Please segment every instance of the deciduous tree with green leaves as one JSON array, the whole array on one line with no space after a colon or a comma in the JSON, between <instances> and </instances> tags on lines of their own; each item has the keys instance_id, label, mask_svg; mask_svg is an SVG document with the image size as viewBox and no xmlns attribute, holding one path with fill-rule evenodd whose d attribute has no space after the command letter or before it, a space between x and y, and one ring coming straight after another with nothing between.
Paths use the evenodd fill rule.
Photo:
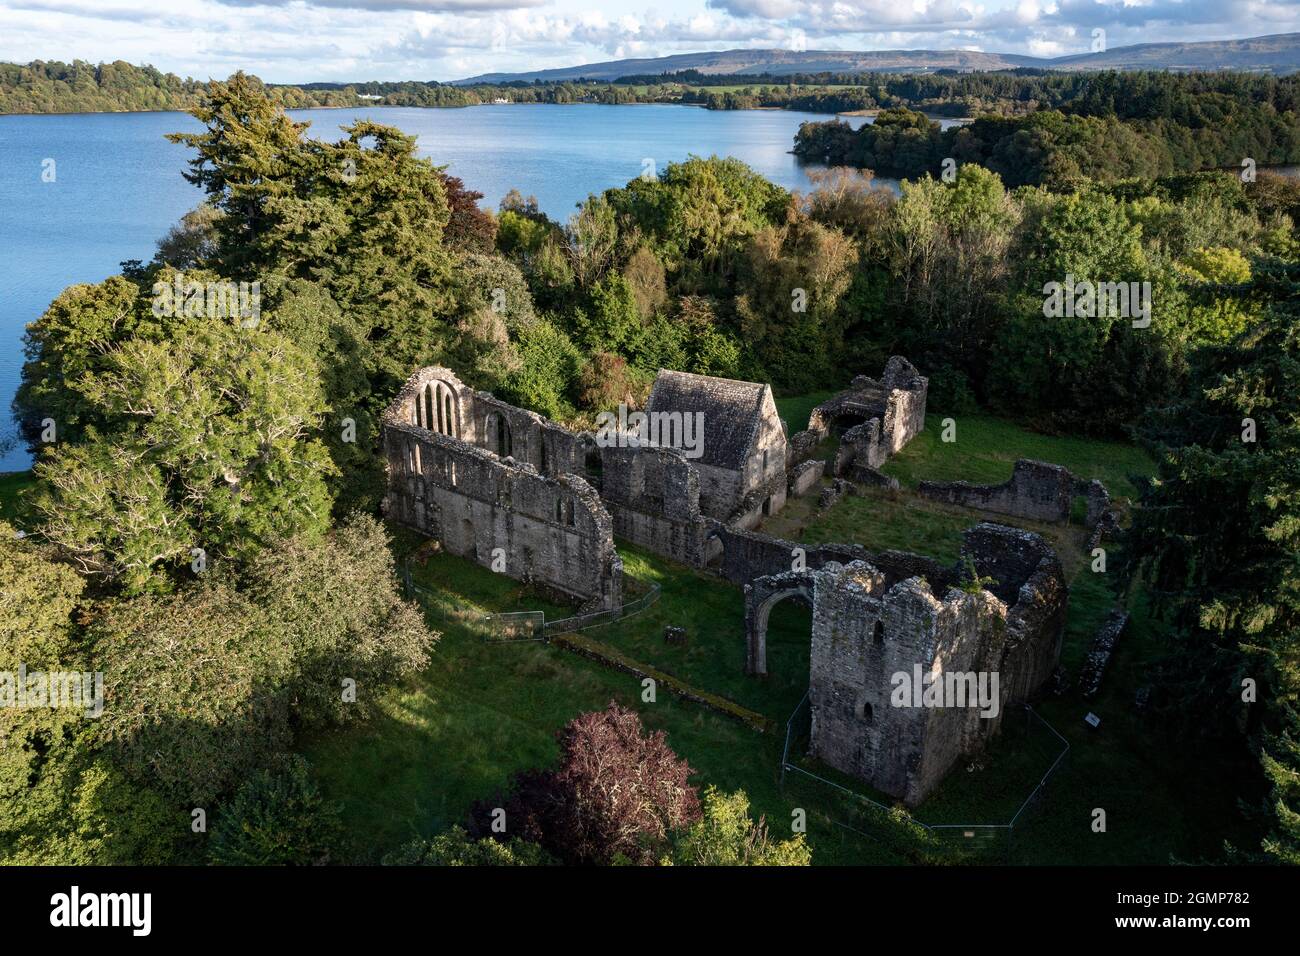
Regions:
<instances>
[{"instance_id":1,"label":"deciduous tree with green leaves","mask_svg":"<svg viewBox=\"0 0 1300 956\"><path fill-rule=\"evenodd\" d=\"M703 794L703 817L673 841L672 853L662 862L675 865L716 866L805 866L811 864L811 853L802 834L797 834L789 840L773 840L769 834L765 819L754 822L749 814L749 800L743 790L727 795L710 785Z\"/></svg>"}]
</instances>

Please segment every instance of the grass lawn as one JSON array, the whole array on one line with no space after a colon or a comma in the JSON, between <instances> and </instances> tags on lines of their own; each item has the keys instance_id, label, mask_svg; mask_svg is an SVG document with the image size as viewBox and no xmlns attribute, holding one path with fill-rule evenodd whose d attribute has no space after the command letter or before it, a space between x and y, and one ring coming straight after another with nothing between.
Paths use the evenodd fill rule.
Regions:
<instances>
[{"instance_id":1,"label":"grass lawn","mask_svg":"<svg viewBox=\"0 0 1300 956\"><path fill-rule=\"evenodd\" d=\"M1130 476L1152 475L1156 465L1142 449L1122 443L1092 439L1042 435L1003 420L979 415L952 416L956 425L956 441L946 443L940 440L946 414L929 412L924 431L885 464L881 471L898 479L904 487L914 487L921 480L964 480L980 484L1005 482L1010 476L1014 462L1020 458L1038 459L1066 466L1079 478L1102 480L1113 498L1134 498L1138 492Z\"/></svg>"},{"instance_id":2,"label":"grass lawn","mask_svg":"<svg viewBox=\"0 0 1300 956\"><path fill-rule=\"evenodd\" d=\"M726 790L746 789L755 814L765 814L778 834L788 826L792 811L778 790L777 773L782 743L781 734L761 734L731 719L660 692L654 703L642 702L640 680L543 643L486 644L472 617L483 612L538 608L545 606L518 583L461 559L439 554L414 572L417 583L447 591L447 605L430 608L430 621L443 633L430 667L407 687L388 693L377 703L378 714L365 724L302 742L326 794L342 803L358 860L373 860L411 837L433 834L463 820L475 800L491 798L515 771L551 763L559 756L553 734L578 713L604 707L611 699L639 710L647 727L666 730L671 746L697 770L696 783L713 783ZM820 862L902 862L900 856L842 829L810 807L808 834ZM697 591L690 571L681 572L665 589L664 607L684 607L679 596ZM592 631L622 647L616 625ZM722 608L697 612L699 622L723 616ZM739 608L739 591L732 589L732 606Z\"/></svg>"},{"instance_id":3,"label":"grass lawn","mask_svg":"<svg viewBox=\"0 0 1300 956\"><path fill-rule=\"evenodd\" d=\"M415 573L416 581L448 595L429 609L430 621L444 633L429 668L408 686L382 696L373 721L304 742L326 794L342 803L359 859L372 860L411 836L432 834L462 820L475 800L491 798L515 771L553 762L558 753L552 736L569 718L615 699L639 711L648 727L665 730L671 746L696 769L695 783L745 790L776 832L782 832L796 806L807 810L814 862L887 864L919 859L926 848L903 831L856 817L852 802L823 786L794 776L783 791L777 777L784 732L760 734L731 719L661 692L655 702L642 701L640 680L543 643L487 644L474 620L483 612L541 608L562 615L518 583L457 558L437 554ZM1100 697L1084 702L1073 692L1043 701L1037 710L1071 742L1071 754L1013 838L980 845L990 859L1040 863L1152 863L1216 857L1225 837L1247 846L1254 837L1236 817L1232 789L1221 786L1222 774L1251 774L1249 761L1158 737L1131 704L1159 646L1159 630L1139 600L1131 632L1121 644ZM661 584L660 602L635 617L583 633L623 653L783 722L807 687L809 614L789 601L772 612L768 680L743 676L743 599L739 588L635 549L620 547L629 573ZM1007 822L1061 749L1058 741L1019 712L1007 712L1002 736L973 764L958 767L914 816L929 823ZM1078 572L1063 658L1075 672L1089 639L1114 598L1090 572ZM685 625L690 637L684 648L662 642L664 624ZM1092 832L1092 810L1099 807L1109 814L1106 834ZM1103 717L1096 730L1081 719L1090 710Z\"/></svg>"},{"instance_id":4,"label":"grass lawn","mask_svg":"<svg viewBox=\"0 0 1300 956\"><path fill-rule=\"evenodd\" d=\"M749 793L752 813L765 815L775 835L785 834L795 808L807 811L809 841L818 864L897 864L935 857L912 833L857 816L853 801L794 774L782 789L778 772L786 721L807 688L810 620L808 609L786 601L773 610L768 636L769 678L744 676L743 595L737 587L634 548L619 547L629 574L661 585L661 600L637 616L582 633L620 653L763 714L778 726L766 734L660 689L655 701L643 701L641 680L545 643L488 644L480 618L484 613L530 609L555 617L569 614L519 583L458 558L437 554L413 570L415 582L439 595L427 604L428 619L443 634L427 670L377 698L373 718L355 727L316 734L299 741L327 795L340 802L357 861L374 861L411 837L432 835L462 821L475 801L491 799L516 771L551 764L559 753L553 734L574 716L616 700L639 711L647 727L666 731L671 746L695 768L694 783ZM1236 810L1241 781L1259 778L1251 756L1169 737L1133 705L1136 690L1152 681L1164 634L1140 591L1131 599L1132 621L1096 698L1085 702L1074 689L1042 701L1035 709L1071 742L1069 756L1014 837L985 846L988 858L1023 863L1157 863L1219 859L1224 841L1251 848L1259 837ZM873 549L900 548L955 560L961 531L981 515L921 500L907 490L922 475L985 482L1005 480L1016 457L1038 457L1106 481L1113 494L1133 494L1127 475L1151 472L1151 461L1126 445L1035 435L1006 422L975 416L959 418L957 443L938 442L939 416L930 416L926 431L886 467L906 485L901 493L874 491L845 498L823 515L814 512L815 494L794 500L763 529L810 541L855 541ZM1018 713L1005 714L1003 734L974 762L959 766L914 816L929 823L993 823L1007 820L1053 760L1060 743ZM1073 589L1061 663L1076 676L1091 637L1115 599L1102 575L1091 574L1081 547L1082 528L1029 526L1052 536L1066 563ZM0 518L21 520L31 474L0 474ZM778 400L782 414L796 431L825 394ZM667 624L687 627L685 646L666 645L661 634ZM423 539L398 529L394 547L404 556ZM1107 811L1107 832L1092 831L1094 809ZM1090 710L1102 719L1095 730L1082 720Z\"/></svg>"}]
</instances>

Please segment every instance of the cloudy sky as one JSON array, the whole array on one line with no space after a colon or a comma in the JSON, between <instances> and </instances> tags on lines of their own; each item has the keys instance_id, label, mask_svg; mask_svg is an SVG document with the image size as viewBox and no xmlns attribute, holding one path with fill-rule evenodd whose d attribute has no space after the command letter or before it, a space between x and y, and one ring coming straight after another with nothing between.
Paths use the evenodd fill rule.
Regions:
<instances>
[{"instance_id":1,"label":"cloudy sky","mask_svg":"<svg viewBox=\"0 0 1300 956\"><path fill-rule=\"evenodd\" d=\"M959 48L1045 55L1088 51L1093 28L1105 28L1109 47L1144 42L1235 38L1300 31L1300 0L0 0L0 61L122 59L205 80L245 68L272 82L421 79L450 80L484 72L542 69L624 58L747 47L792 47L804 36L807 49L866 49Z\"/></svg>"}]
</instances>

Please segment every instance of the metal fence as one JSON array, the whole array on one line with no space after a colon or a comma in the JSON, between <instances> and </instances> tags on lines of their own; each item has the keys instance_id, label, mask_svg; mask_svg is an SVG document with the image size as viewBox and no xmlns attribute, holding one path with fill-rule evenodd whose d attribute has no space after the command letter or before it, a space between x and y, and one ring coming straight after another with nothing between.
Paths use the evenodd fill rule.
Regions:
<instances>
[{"instance_id":1,"label":"metal fence","mask_svg":"<svg viewBox=\"0 0 1300 956\"><path fill-rule=\"evenodd\" d=\"M650 607L658 601L661 591L660 586L653 582L647 582L648 591L641 597L626 603L617 608L602 610L552 621L545 622L544 628L546 636L575 632L621 620L636 614ZM634 579L625 577L625 581Z\"/></svg>"},{"instance_id":2,"label":"metal fence","mask_svg":"<svg viewBox=\"0 0 1300 956\"><path fill-rule=\"evenodd\" d=\"M522 641L544 641L545 615L543 611L520 611L485 615L482 622L484 630L484 640L489 643L512 643Z\"/></svg>"},{"instance_id":3,"label":"metal fence","mask_svg":"<svg viewBox=\"0 0 1300 956\"><path fill-rule=\"evenodd\" d=\"M1035 727L1044 729L1061 747L1048 768L1008 822L1002 823L977 823L931 824L920 820L894 806L889 806L866 795L811 771L795 762L794 756L801 751L806 751L811 732L810 695L806 693L788 720L781 762L781 787L786 788L788 774L795 774L845 799L853 822L835 820L836 824L870 838L871 834L862 832L861 826L881 822L881 814L890 821L918 827L927 835L945 843L976 844L990 843L1012 835L1017 826L1024 826L1032 807L1036 805L1051 778L1065 762L1070 750L1070 743L1029 705L1023 705L1027 721Z\"/></svg>"}]
</instances>

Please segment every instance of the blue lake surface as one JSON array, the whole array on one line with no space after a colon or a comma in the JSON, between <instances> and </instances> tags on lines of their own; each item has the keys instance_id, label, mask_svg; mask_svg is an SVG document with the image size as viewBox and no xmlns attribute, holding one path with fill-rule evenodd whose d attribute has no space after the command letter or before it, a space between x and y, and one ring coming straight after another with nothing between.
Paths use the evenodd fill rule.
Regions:
<instances>
[{"instance_id":1,"label":"blue lake surface","mask_svg":"<svg viewBox=\"0 0 1300 956\"><path fill-rule=\"evenodd\" d=\"M0 116L0 443L14 435L9 408L22 371L22 332L68 284L101 282L128 259L151 259L157 241L183 214L201 201L202 193L181 177L190 152L165 140L165 133L198 130L198 122L183 112L22 116ZM546 214L564 221L589 194L624 184L642 173L648 159L658 169L693 154L737 157L774 182L791 189L807 188L808 176L789 152L800 123L830 119L826 115L773 110L717 111L674 105L516 105L447 109L389 108L291 111L295 119L311 121L310 136L338 139L338 127L362 116L417 134L420 152L484 195L483 205L494 207L512 187L535 197ZM27 468L31 459L19 446L0 456L0 472ZM855 127L868 120L850 116Z\"/></svg>"}]
</instances>

